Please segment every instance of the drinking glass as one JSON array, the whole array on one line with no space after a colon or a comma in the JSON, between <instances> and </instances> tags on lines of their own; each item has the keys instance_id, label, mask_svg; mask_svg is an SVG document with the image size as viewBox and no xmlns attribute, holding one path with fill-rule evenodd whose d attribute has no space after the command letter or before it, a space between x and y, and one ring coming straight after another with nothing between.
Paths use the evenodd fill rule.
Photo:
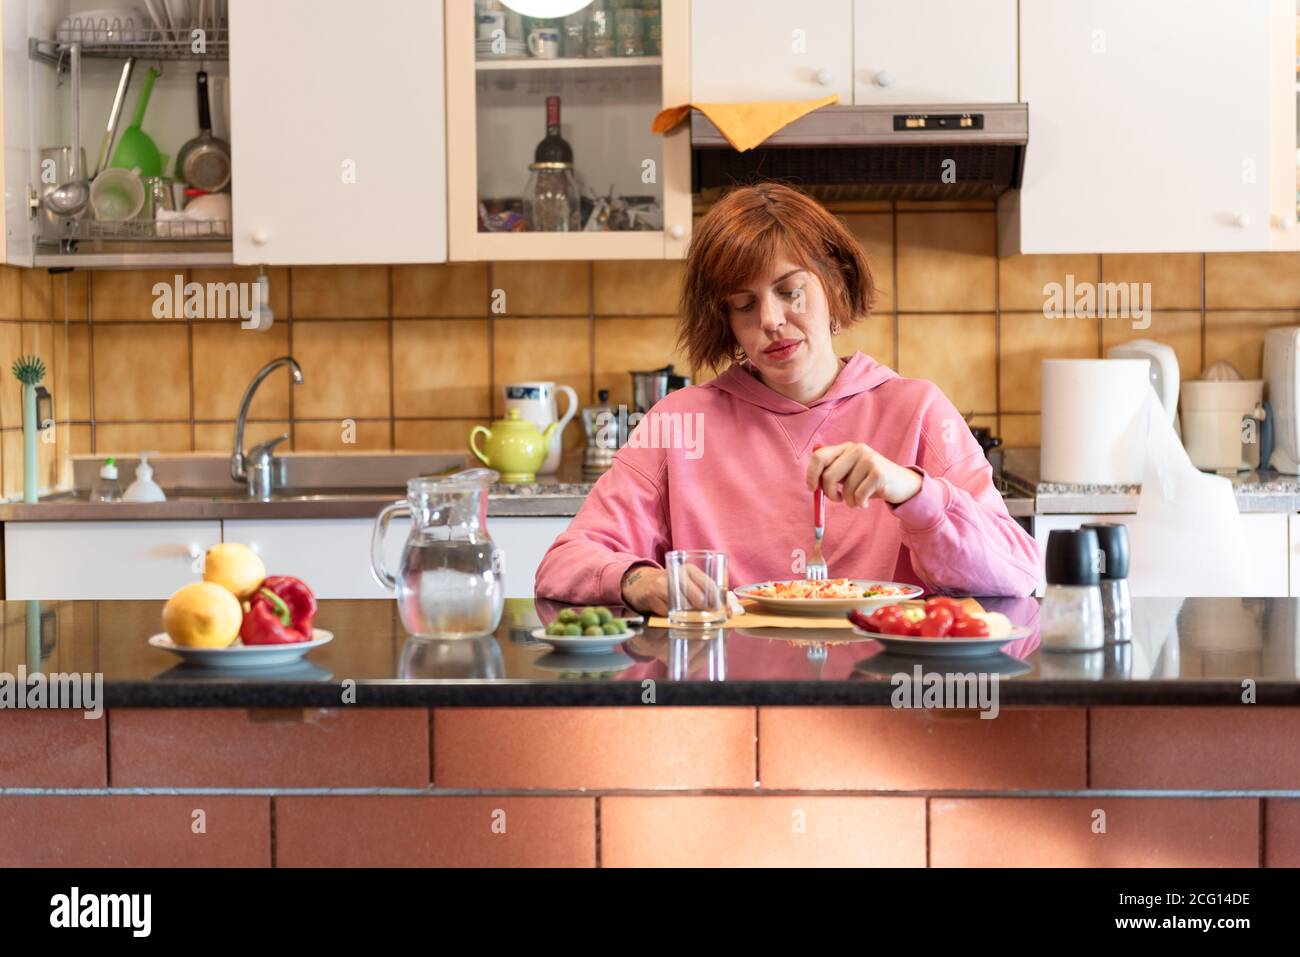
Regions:
<instances>
[{"instance_id":1,"label":"drinking glass","mask_svg":"<svg viewBox=\"0 0 1300 957\"><path fill-rule=\"evenodd\" d=\"M669 623L678 627L696 627L720 624L727 620L727 559L725 553L709 550L677 550L666 553L666 566L668 589Z\"/></svg>"}]
</instances>

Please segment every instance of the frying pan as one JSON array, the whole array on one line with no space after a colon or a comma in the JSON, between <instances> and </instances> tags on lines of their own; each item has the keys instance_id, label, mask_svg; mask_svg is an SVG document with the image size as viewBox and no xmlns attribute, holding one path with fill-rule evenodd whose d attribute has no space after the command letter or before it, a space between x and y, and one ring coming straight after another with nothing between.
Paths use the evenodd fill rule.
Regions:
<instances>
[{"instance_id":1,"label":"frying pan","mask_svg":"<svg viewBox=\"0 0 1300 957\"><path fill-rule=\"evenodd\" d=\"M212 134L208 88L208 73L204 70L198 70L196 77L200 134L185 143L178 154L176 168L177 177L194 187L209 192L218 192L229 184L231 176L231 161L229 145Z\"/></svg>"}]
</instances>

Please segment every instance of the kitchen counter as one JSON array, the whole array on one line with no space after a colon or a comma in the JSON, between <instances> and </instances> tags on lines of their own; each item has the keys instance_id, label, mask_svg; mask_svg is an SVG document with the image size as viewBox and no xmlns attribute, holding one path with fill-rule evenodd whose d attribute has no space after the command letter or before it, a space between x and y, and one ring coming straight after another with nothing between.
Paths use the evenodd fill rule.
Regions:
<instances>
[{"instance_id":1,"label":"kitchen counter","mask_svg":"<svg viewBox=\"0 0 1300 957\"><path fill-rule=\"evenodd\" d=\"M562 605L510 599L495 637L472 640L409 639L396 618L395 602L384 600L323 601L316 624L335 633L335 641L287 668L221 674L180 664L172 654L148 647L145 638L159 631L162 601L6 603L2 671L34 670L35 656L25 622L37 604L41 615L42 667L53 672L102 672L109 707L327 707L341 702L345 681L355 682L357 707L637 705L648 679L657 683L659 705L889 705L894 690L890 677L913 670L999 673L1001 703L1008 705L1232 705L1240 700L1243 679L1257 681L1259 703L1300 706L1300 605L1296 599L1200 599L1135 599L1134 642L1091 654L1048 653L1039 649L1036 631L991 659L938 666L885 654L881 645L845 630L727 629L723 640L690 639L685 632L649 628L618 652L592 656L555 653L528 634ZM986 609L1003 611L1015 623L1037 628L1038 601L1031 599L983 599Z\"/></svg>"},{"instance_id":2,"label":"kitchen counter","mask_svg":"<svg viewBox=\"0 0 1300 957\"><path fill-rule=\"evenodd\" d=\"M1040 481L1038 448L1026 449L1007 449L1003 472L1008 479L1025 488L1033 497L1035 514L1116 514L1136 512L1141 491L1141 485L1096 485L1051 483ZM1266 513L1286 513L1300 511L1300 477L1285 475L1268 469L1242 472L1230 477L1239 510L1243 512Z\"/></svg>"},{"instance_id":3,"label":"kitchen counter","mask_svg":"<svg viewBox=\"0 0 1300 957\"><path fill-rule=\"evenodd\" d=\"M849 866L1300 866L1300 723L1296 600L1137 601L1137 640L1096 656L1046 654L1031 637L994 662L958 666L997 693L973 708L933 708L914 698L895 703L893 674L915 674L912 661L889 661L874 642L848 642L845 631L754 633L731 629L722 640L686 640L658 630L629 641L625 654L558 658L525 634L556 606L511 601L496 637L447 642L405 638L391 601L325 601L317 620L337 637L293 669L221 675L186 668L144 641L157 628L161 602L4 603L0 662L0 742L0 866ZM100 672L103 692L93 710L13 708L15 677L39 659L47 673ZM1033 621L1035 601L988 602L1019 621Z\"/></svg>"}]
</instances>

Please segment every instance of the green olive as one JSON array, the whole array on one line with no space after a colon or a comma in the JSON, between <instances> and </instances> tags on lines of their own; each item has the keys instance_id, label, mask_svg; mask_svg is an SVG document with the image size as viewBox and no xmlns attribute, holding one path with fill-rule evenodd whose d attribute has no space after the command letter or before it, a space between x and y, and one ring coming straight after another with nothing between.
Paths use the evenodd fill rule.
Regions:
<instances>
[{"instance_id":1,"label":"green olive","mask_svg":"<svg viewBox=\"0 0 1300 957\"><path fill-rule=\"evenodd\" d=\"M579 616L579 623L585 628L596 626L602 623L595 609L585 607Z\"/></svg>"},{"instance_id":2,"label":"green olive","mask_svg":"<svg viewBox=\"0 0 1300 957\"><path fill-rule=\"evenodd\" d=\"M592 625L585 628L583 632L584 636L602 636L604 633L599 625Z\"/></svg>"},{"instance_id":3,"label":"green olive","mask_svg":"<svg viewBox=\"0 0 1300 957\"><path fill-rule=\"evenodd\" d=\"M565 625L564 635L572 637L575 636L581 636L583 632L582 628L579 624L573 623Z\"/></svg>"},{"instance_id":4,"label":"green olive","mask_svg":"<svg viewBox=\"0 0 1300 957\"><path fill-rule=\"evenodd\" d=\"M613 617L608 608L601 606L594 609L598 617L600 624L604 625L610 622Z\"/></svg>"},{"instance_id":5,"label":"green olive","mask_svg":"<svg viewBox=\"0 0 1300 957\"><path fill-rule=\"evenodd\" d=\"M601 626L602 630L605 635L618 635L623 633L624 629L618 625L611 621L606 623Z\"/></svg>"}]
</instances>

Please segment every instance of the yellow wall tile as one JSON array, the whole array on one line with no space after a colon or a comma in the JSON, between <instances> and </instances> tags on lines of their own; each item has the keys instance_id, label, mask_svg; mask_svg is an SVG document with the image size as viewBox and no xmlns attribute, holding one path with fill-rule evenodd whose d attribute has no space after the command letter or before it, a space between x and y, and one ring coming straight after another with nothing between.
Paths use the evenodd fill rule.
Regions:
<instances>
[{"instance_id":1,"label":"yellow wall tile","mask_svg":"<svg viewBox=\"0 0 1300 957\"><path fill-rule=\"evenodd\" d=\"M1189 379L1198 378L1202 372L1201 349L1201 316L1199 312L1153 312L1150 318L1150 326L1146 329L1133 329L1133 320L1107 317L1102 320L1103 343L1102 356L1113 346L1137 339L1148 339L1168 345L1175 350L1178 361L1180 378Z\"/></svg>"},{"instance_id":2,"label":"yellow wall tile","mask_svg":"<svg viewBox=\"0 0 1300 957\"><path fill-rule=\"evenodd\" d=\"M191 431L189 423L97 423L94 432L95 455L129 455L144 451L175 452L191 450ZM134 475L118 474L124 486L134 479Z\"/></svg>"},{"instance_id":3,"label":"yellow wall tile","mask_svg":"<svg viewBox=\"0 0 1300 957\"><path fill-rule=\"evenodd\" d=\"M972 212L898 213L897 225L898 311L992 311L996 305L995 216L990 213Z\"/></svg>"},{"instance_id":4,"label":"yellow wall tile","mask_svg":"<svg viewBox=\"0 0 1300 957\"><path fill-rule=\"evenodd\" d=\"M1102 257L1102 282L1151 283L1149 308L1162 311L1173 310L1201 309L1202 256L1198 253L1185 254L1107 254Z\"/></svg>"},{"instance_id":5,"label":"yellow wall tile","mask_svg":"<svg viewBox=\"0 0 1300 957\"><path fill-rule=\"evenodd\" d=\"M590 306L589 278L591 266L584 262L497 262L490 265L490 287L494 296L497 289L505 294L505 312L492 314L513 318L539 316L556 317L589 315Z\"/></svg>"},{"instance_id":6,"label":"yellow wall tile","mask_svg":"<svg viewBox=\"0 0 1300 957\"><path fill-rule=\"evenodd\" d=\"M1040 313L1027 314L1003 313L1001 317L1000 348L1000 412L1038 412L1041 405L1041 361L1045 358L1098 358L1098 320L1079 318L1047 318Z\"/></svg>"},{"instance_id":7,"label":"yellow wall tile","mask_svg":"<svg viewBox=\"0 0 1300 957\"><path fill-rule=\"evenodd\" d=\"M467 419L400 419L395 422L395 449L403 451L440 451L463 452L468 456L467 441L469 433L475 426L488 424L486 415L483 420ZM576 427L576 423L571 423L570 428Z\"/></svg>"},{"instance_id":8,"label":"yellow wall tile","mask_svg":"<svg viewBox=\"0 0 1300 957\"><path fill-rule=\"evenodd\" d=\"M22 324L17 321L0 320L0 356L5 364L0 369L0 427L6 428L21 427L22 421L22 386L12 374L11 369L14 362L22 353Z\"/></svg>"},{"instance_id":9,"label":"yellow wall tile","mask_svg":"<svg viewBox=\"0 0 1300 957\"><path fill-rule=\"evenodd\" d=\"M894 325L894 315L889 312L879 312L868 317L841 331L833 340L837 355L846 356L858 351L864 352L883 365L896 368Z\"/></svg>"},{"instance_id":10,"label":"yellow wall tile","mask_svg":"<svg viewBox=\"0 0 1300 957\"><path fill-rule=\"evenodd\" d=\"M940 387L960 412L996 412L996 317L992 315L899 314L899 374L911 378L927 379ZM948 347L952 343L961 343L960 348Z\"/></svg>"},{"instance_id":11,"label":"yellow wall tile","mask_svg":"<svg viewBox=\"0 0 1300 957\"><path fill-rule=\"evenodd\" d=\"M876 314L892 311L894 302L894 246L893 233L894 219L893 215L863 214L846 214L841 218L862 245L867 255L877 293L874 308Z\"/></svg>"},{"instance_id":12,"label":"yellow wall tile","mask_svg":"<svg viewBox=\"0 0 1300 957\"><path fill-rule=\"evenodd\" d=\"M315 451L340 453L359 451L386 451L391 449L390 420L351 419L349 423L338 421L297 421L294 425L293 447L295 451Z\"/></svg>"},{"instance_id":13,"label":"yellow wall tile","mask_svg":"<svg viewBox=\"0 0 1300 957\"><path fill-rule=\"evenodd\" d=\"M0 454L3 458L3 487L0 492L5 497L22 495L23 489L23 445L21 429L5 429L0 434Z\"/></svg>"},{"instance_id":14,"label":"yellow wall tile","mask_svg":"<svg viewBox=\"0 0 1300 957\"><path fill-rule=\"evenodd\" d=\"M1262 377L1263 341L1268 328L1300 324L1300 312L1280 311L1253 312L1207 312L1206 323L1204 365L1208 366L1217 360L1225 360L1233 364L1245 379Z\"/></svg>"},{"instance_id":15,"label":"yellow wall tile","mask_svg":"<svg viewBox=\"0 0 1300 957\"><path fill-rule=\"evenodd\" d=\"M291 268L292 297L292 316L297 319L357 319L387 317L389 313L389 266L310 266Z\"/></svg>"},{"instance_id":16,"label":"yellow wall tile","mask_svg":"<svg viewBox=\"0 0 1300 957\"><path fill-rule=\"evenodd\" d=\"M22 318L30 320L48 320L53 318L53 285L51 275L44 269L22 269L21 278Z\"/></svg>"},{"instance_id":17,"label":"yellow wall tile","mask_svg":"<svg viewBox=\"0 0 1300 957\"><path fill-rule=\"evenodd\" d=\"M90 288L90 273L83 271L75 271L62 274L54 279L54 300L53 311L55 320L65 319L71 322L85 322L89 318Z\"/></svg>"},{"instance_id":18,"label":"yellow wall tile","mask_svg":"<svg viewBox=\"0 0 1300 957\"><path fill-rule=\"evenodd\" d=\"M194 433L194 450L230 453L233 449L235 425L234 420L225 422L200 422L195 424ZM254 445L290 432L290 422L286 419L273 421L247 421L244 436L244 450L246 451ZM283 444L277 447L277 452L288 450L288 445Z\"/></svg>"},{"instance_id":19,"label":"yellow wall tile","mask_svg":"<svg viewBox=\"0 0 1300 957\"><path fill-rule=\"evenodd\" d=\"M274 322L268 330L243 329L238 321L198 320L192 324L194 364L194 415L196 419L210 420L233 419L237 416L244 392L254 375L268 362L289 352L289 323ZM288 419L291 370L283 368L276 370L259 386L250 409L249 417L260 419Z\"/></svg>"},{"instance_id":20,"label":"yellow wall tile","mask_svg":"<svg viewBox=\"0 0 1300 957\"><path fill-rule=\"evenodd\" d=\"M1264 253L1215 253L1206 255L1205 272L1205 297L1207 309L1300 309L1300 252L1268 252Z\"/></svg>"},{"instance_id":21,"label":"yellow wall tile","mask_svg":"<svg viewBox=\"0 0 1300 957\"><path fill-rule=\"evenodd\" d=\"M404 417L486 417L491 411L490 384L491 374L488 321L484 319L404 319L393 322L393 373L395 414Z\"/></svg>"},{"instance_id":22,"label":"yellow wall tile","mask_svg":"<svg viewBox=\"0 0 1300 957\"><path fill-rule=\"evenodd\" d=\"M423 318L428 317L483 317L488 314L489 298L487 283L487 265L483 263L452 263L432 265L398 265L392 267L393 299L393 316L398 317Z\"/></svg>"},{"instance_id":23,"label":"yellow wall tile","mask_svg":"<svg viewBox=\"0 0 1300 957\"><path fill-rule=\"evenodd\" d=\"M390 414L390 394L388 321L330 322L310 322L294 321L292 330L293 352L303 371L304 383L294 387L293 404L295 418L366 418L385 417Z\"/></svg>"},{"instance_id":24,"label":"yellow wall tile","mask_svg":"<svg viewBox=\"0 0 1300 957\"><path fill-rule=\"evenodd\" d=\"M52 322L23 322L21 328L21 354L26 355L36 355L45 363L46 373L42 384L53 394L58 393L59 379L56 357L55 326ZM6 373L13 379L10 369L0 370Z\"/></svg>"},{"instance_id":25,"label":"yellow wall tile","mask_svg":"<svg viewBox=\"0 0 1300 957\"><path fill-rule=\"evenodd\" d=\"M22 318L22 282L21 269L0 263L0 320L17 319Z\"/></svg>"},{"instance_id":26,"label":"yellow wall tile","mask_svg":"<svg viewBox=\"0 0 1300 957\"><path fill-rule=\"evenodd\" d=\"M1086 282L1095 283L1098 277L1098 257L1094 255L1016 255L998 260L999 276L999 303L1002 310L1037 311L1043 309L1047 296L1044 290L1049 283L1059 283L1064 289L1072 280L1075 285Z\"/></svg>"},{"instance_id":27,"label":"yellow wall tile","mask_svg":"<svg viewBox=\"0 0 1300 957\"><path fill-rule=\"evenodd\" d=\"M999 418L1000 436L1003 440L1003 446L1009 448L1034 447L1040 445L1040 416L1036 414L1002 414Z\"/></svg>"},{"instance_id":28,"label":"yellow wall tile","mask_svg":"<svg viewBox=\"0 0 1300 957\"><path fill-rule=\"evenodd\" d=\"M590 339L592 326L587 318L564 319L494 319L493 342L493 379L496 388L492 397L494 417L503 414L504 404L500 390L503 385L515 382L542 380L561 382L574 388L581 402L586 404L590 402L591 355Z\"/></svg>"},{"instance_id":29,"label":"yellow wall tile","mask_svg":"<svg viewBox=\"0 0 1300 957\"><path fill-rule=\"evenodd\" d=\"M94 272L90 279L90 297L93 322L135 321L158 321L154 314L155 303L160 297L153 291L157 284L164 284L172 289L170 308L162 318L168 321L184 321L183 302L176 303L174 289L179 275L182 291L188 275L181 269L160 269L149 270L106 270Z\"/></svg>"},{"instance_id":30,"label":"yellow wall tile","mask_svg":"<svg viewBox=\"0 0 1300 957\"><path fill-rule=\"evenodd\" d=\"M92 326L94 357L93 382L96 421L157 421L190 420L189 327L177 323L96 325Z\"/></svg>"},{"instance_id":31,"label":"yellow wall tile","mask_svg":"<svg viewBox=\"0 0 1300 957\"><path fill-rule=\"evenodd\" d=\"M609 389L611 405L632 404L631 372L653 370L672 363L679 374L688 374L689 364L685 356L676 350L675 345L678 323L674 317L653 318L600 318L595 321L594 340L595 390Z\"/></svg>"},{"instance_id":32,"label":"yellow wall tile","mask_svg":"<svg viewBox=\"0 0 1300 957\"><path fill-rule=\"evenodd\" d=\"M596 316L677 316L682 278L684 274L683 264L678 261L611 261L593 263L593 290L594 312Z\"/></svg>"},{"instance_id":33,"label":"yellow wall tile","mask_svg":"<svg viewBox=\"0 0 1300 957\"><path fill-rule=\"evenodd\" d=\"M270 296L269 304L276 321L289 319L290 313L290 270L285 267L270 267L265 270L267 277ZM246 266L217 269L192 269L189 274L189 281L201 284L214 283L255 283L261 271L257 267ZM242 290L237 292L236 302L252 302L251 288L247 293ZM206 319L219 318L213 315L204 315Z\"/></svg>"}]
</instances>

